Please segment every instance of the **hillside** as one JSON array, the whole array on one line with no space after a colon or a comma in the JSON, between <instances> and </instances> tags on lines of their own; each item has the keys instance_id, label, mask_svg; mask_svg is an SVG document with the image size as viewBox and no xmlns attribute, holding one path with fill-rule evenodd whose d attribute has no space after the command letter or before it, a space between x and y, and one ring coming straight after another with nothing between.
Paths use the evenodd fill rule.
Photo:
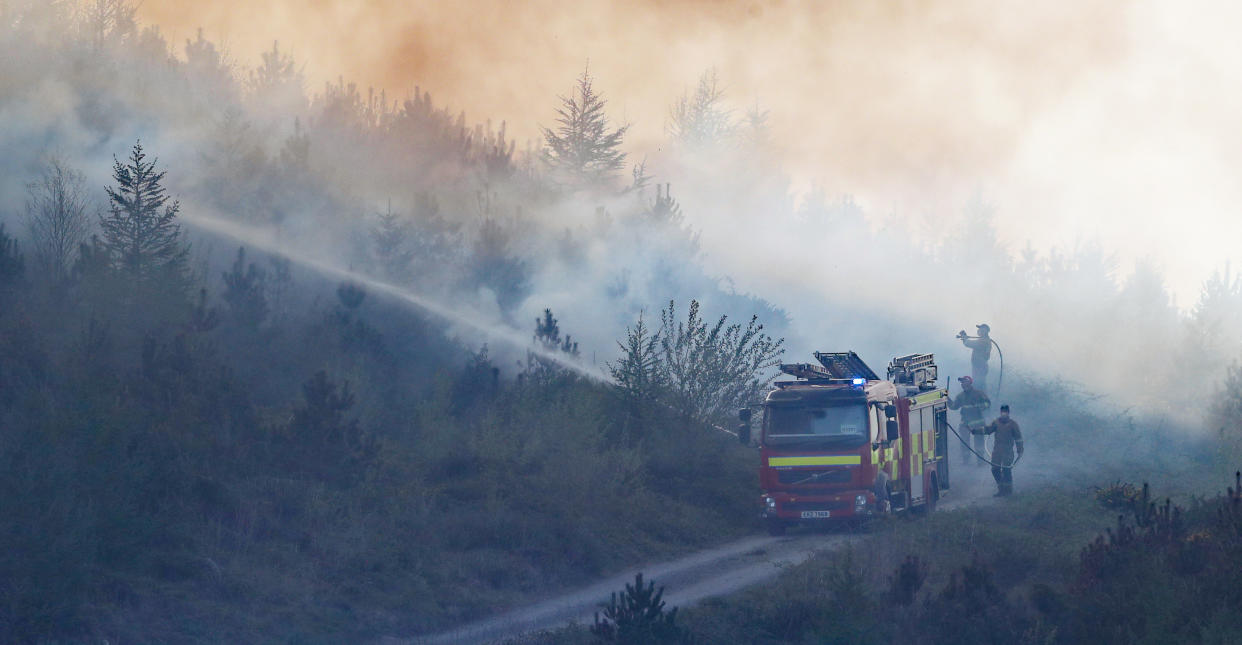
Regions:
<instances>
[{"instance_id":1,"label":"hillside","mask_svg":"<svg viewBox=\"0 0 1242 645\"><path fill-rule=\"evenodd\" d=\"M930 241L910 222L880 226L849 199L795 194L765 145L763 112L735 116L702 77L698 105L659 151L629 151L617 97L602 94L586 66L549 105L541 142L510 141L503 123L469 120L419 88L398 98L341 80L311 91L300 65L276 44L252 65L237 63L203 34L173 45L125 0L78 2L0 1L0 451L0 642L345 642L434 632L661 558L686 554L755 532L755 453L728 434L737 408L761 398L780 359L819 349L858 349L877 365L912 345L938 352L947 372L964 369L965 354L951 338L960 317L984 312L1012 325L1006 396L1035 429L1030 467L1055 474L1107 464L1110 474L1163 453L1170 438L1215 438L1236 458L1242 374L1232 365L1242 324L1242 282L1226 270L1206 282L1200 302L1186 313L1176 308L1154 268L1120 279L1102 248L1014 255L998 241L986 205L973 204L960 231ZM704 227L741 241L742 253L767 259L763 276L719 270L752 265L708 254L701 243ZM1183 454L1161 466L1165 475L1199 471L1201 464ZM729 122L705 142L698 125ZM1188 415L1178 401L1204 399L1212 397Z\"/></svg>"}]
</instances>

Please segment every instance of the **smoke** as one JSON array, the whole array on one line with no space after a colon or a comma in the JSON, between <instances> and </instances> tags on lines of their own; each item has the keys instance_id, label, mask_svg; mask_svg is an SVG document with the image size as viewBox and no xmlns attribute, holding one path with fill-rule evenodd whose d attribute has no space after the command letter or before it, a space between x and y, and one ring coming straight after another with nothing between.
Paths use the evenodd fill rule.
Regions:
<instances>
[{"instance_id":1,"label":"smoke","mask_svg":"<svg viewBox=\"0 0 1242 645\"><path fill-rule=\"evenodd\" d=\"M242 244L289 260L332 279L354 283L413 307L423 313L431 314L455 326L467 327L473 331L471 343L480 335L486 340L497 340L510 346L522 349L578 374L597 381L605 380L600 372L589 369L565 353L549 351L531 345L529 337L507 326L487 323L489 316L482 312L462 309L460 305L449 306L420 295L406 288L373 278L296 250L274 239L270 232L214 217L197 214L181 218L196 228L229 238Z\"/></svg>"},{"instance_id":2,"label":"smoke","mask_svg":"<svg viewBox=\"0 0 1242 645\"><path fill-rule=\"evenodd\" d=\"M390 205L451 242L449 254L424 267L406 287L489 328L524 329L549 306L595 367L610 359L623 326L675 299L699 298L705 310L743 319L758 311L797 358L812 350L857 349L881 372L884 357L914 351L937 350L945 373L965 373L965 351L951 339L956 330L989 321L1012 364L1068 374L1128 400L1162 398L1167 380L1136 357L1135 347L1172 347L1181 332L1176 312L1158 304L1169 287L1185 310L1207 274L1230 257L1238 190L1228 178L1238 163L1230 141L1238 99L1227 88L1230 42L1210 17L1166 4L1005 5L998 3L630 3L453 5L430 3L179 3L145 1L138 15L177 43L203 35L220 41L233 76L244 77L276 39L308 81L311 102L291 91L276 105L231 91L203 91L214 72L196 60L189 74L170 61L153 31L125 35L126 53L24 49L6 40L1 141L14 153L2 162L7 212L44 153L56 148L102 185L112 157L140 137L166 168L188 218L210 213L247 221L290 251L336 267L367 267L374 215ZM341 84L320 90L322 81L339 76L390 89L387 99L405 100L415 84L433 92L434 106L407 119L416 135L430 122L454 124L458 108L470 110L465 123L506 121L509 138L534 139L587 61L615 122L631 122L630 161L646 160L657 181L670 183L691 230L647 217L652 191L613 196L576 194L550 199L533 188L521 153L514 177L493 178L454 156L454 141L400 139L402 112ZM718 70L734 119L756 104L769 113L766 143L695 152L677 147L664 135L669 104L711 66ZM496 240L492 274L477 276L481 238ZM419 220L421 194L438 197L442 223ZM307 136L308 153L299 154L298 131Z\"/></svg>"},{"instance_id":3,"label":"smoke","mask_svg":"<svg viewBox=\"0 0 1242 645\"><path fill-rule=\"evenodd\" d=\"M739 112L757 102L770 110L774 154L801 191L817 185L829 194L851 193L873 218L894 212L905 218L926 218L940 232L952 227L962 205L978 193L998 208L1000 237L1017 248L1030 241L1040 250L1106 237L1126 269L1148 257L1163 267L1183 308L1192 303L1203 277L1234 253L1224 239L1242 232L1232 215L1242 200L1232 180L1238 164L1232 115L1237 113L1236 40L1223 30L1238 16L1235 5L1188 6L1183 3L808 2L434 3L321 1L308 3L284 0L266 3L149 1L139 14L162 27L177 41L203 26L209 38L222 39L237 64L248 67L276 38L305 65L313 86L339 75L404 96L416 85L431 89L439 100L478 119L505 120L519 140L532 139L553 119L551 96L565 93L587 60L619 118L632 122L631 150L641 157L663 145L668 103L710 66L718 69ZM1170 211L1186 212L1192 223L1168 217ZM1199 235L1202 230L1222 230L1222 237Z\"/></svg>"}]
</instances>

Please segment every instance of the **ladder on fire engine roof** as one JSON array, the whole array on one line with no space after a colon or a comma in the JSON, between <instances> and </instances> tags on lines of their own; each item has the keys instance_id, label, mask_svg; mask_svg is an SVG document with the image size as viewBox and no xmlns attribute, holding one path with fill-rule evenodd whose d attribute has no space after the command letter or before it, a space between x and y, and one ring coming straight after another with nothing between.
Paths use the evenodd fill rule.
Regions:
<instances>
[{"instance_id":1,"label":"ladder on fire engine roof","mask_svg":"<svg viewBox=\"0 0 1242 645\"><path fill-rule=\"evenodd\" d=\"M863 378L869 381L879 380L879 378L854 351L829 353L823 352L814 352L814 356L823 366L832 378L841 379Z\"/></svg>"},{"instance_id":2,"label":"ladder on fire engine roof","mask_svg":"<svg viewBox=\"0 0 1242 645\"><path fill-rule=\"evenodd\" d=\"M855 353L851 352L831 353L814 352L815 357L821 365L807 363L781 364L779 367L781 371L797 378L820 383L851 382L856 379L878 380L877 376Z\"/></svg>"}]
</instances>

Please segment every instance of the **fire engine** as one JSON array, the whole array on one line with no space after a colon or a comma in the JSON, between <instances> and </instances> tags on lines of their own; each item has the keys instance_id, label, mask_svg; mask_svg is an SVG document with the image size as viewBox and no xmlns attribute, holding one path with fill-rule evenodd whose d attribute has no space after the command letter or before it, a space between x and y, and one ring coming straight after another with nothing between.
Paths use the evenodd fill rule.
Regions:
<instances>
[{"instance_id":1,"label":"fire engine","mask_svg":"<svg viewBox=\"0 0 1242 645\"><path fill-rule=\"evenodd\" d=\"M842 520L858 520L885 514L934 510L941 495L949 488L947 408L948 390L936 386L937 370L932 354L915 354L892 359L885 379L880 379L853 351L833 353L814 352L817 363L782 364L779 369L796 380L776 381L760 407L761 417L759 433L761 498L765 522L771 534L781 535L788 526L800 523ZM752 409L741 409L739 439L750 444Z\"/></svg>"}]
</instances>

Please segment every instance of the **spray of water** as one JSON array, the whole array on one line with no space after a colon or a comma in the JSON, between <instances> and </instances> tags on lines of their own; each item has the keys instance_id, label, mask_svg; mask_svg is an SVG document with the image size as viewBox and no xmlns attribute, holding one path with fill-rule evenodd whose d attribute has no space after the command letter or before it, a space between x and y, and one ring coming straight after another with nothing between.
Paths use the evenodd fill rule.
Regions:
<instances>
[{"instance_id":1,"label":"spray of water","mask_svg":"<svg viewBox=\"0 0 1242 645\"><path fill-rule=\"evenodd\" d=\"M182 220L198 229L230 238L268 253L280 256L300 265L335 279L350 281L366 287L371 290L449 321L470 327L490 338L495 338L519 348L527 349L531 353L590 379L602 382L610 382L607 378L563 353L550 351L532 345L529 337L509 327L482 322L483 318L437 302L399 286L373 278L302 253L275 239L271 232L219 218L195 214L182 216Z\"/></svg>"},{"instance_id":2,"label":"spray of water","mask_svg":"<svg viewBox=\"0 0 1242 645\"><path fill-rule=\"evenodd\" d=\"M532 353L592 380L605 383L612 382L604 376L564 354L533 346L529 339L518 331L508 327L483 323L480 317L440 303L403 288L309 256L293 249L275 239L269 231L218 218L201 215L182 215L183 221L198 229L227 237L286 259L335 279L350 281L449 321L466 325L489 337L497 338L516 347L528 349ZM709 427L728 435L737 436L735 432L713 423L708 423Z\"/></svg>"}]
</instances>

